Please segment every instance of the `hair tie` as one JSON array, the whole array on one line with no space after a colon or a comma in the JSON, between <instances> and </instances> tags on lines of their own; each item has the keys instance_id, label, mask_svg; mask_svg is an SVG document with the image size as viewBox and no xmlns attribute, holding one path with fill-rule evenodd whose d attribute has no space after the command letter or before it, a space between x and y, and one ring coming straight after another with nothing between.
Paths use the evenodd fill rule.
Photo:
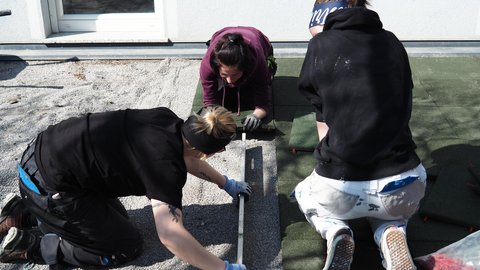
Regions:
<instances>
[{"instance_id":1,"label":"hair tie","mask_svg":"<svg viewBox=\"0 0 480 270\"><path fill-rule=\"evenodd\" d=\"M239 43L239 40L238 35L230 34L228 36L228 40L230 43L237 44Z\"/></svg>"}]
</instances>

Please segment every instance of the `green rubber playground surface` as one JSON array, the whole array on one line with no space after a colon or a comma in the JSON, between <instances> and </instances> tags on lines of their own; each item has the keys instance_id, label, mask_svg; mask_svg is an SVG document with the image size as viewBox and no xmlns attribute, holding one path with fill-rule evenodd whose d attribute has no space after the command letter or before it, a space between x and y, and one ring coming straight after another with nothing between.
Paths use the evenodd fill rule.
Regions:
<instances>
[{"instance_id":1,"label":"green rubber playground surface","mask_svg":"<svg viewBox=\"0 0 480 270\"><path fill-rule=\"evenodd\" d=\"M413 110L410 124L417 147L417 151L423 162L429 176L426 196L422 202L419 213L411 219L408 229L408 242L413 257L421 256L435 251L466 236L480 225L480 196L467 187L480 181L468 172L468 165L473 164L480 166L480 58L470 57L457 57L429 58L410 58L415 88L413 92ZM297 270L322 269L325 257L326 244L307 222L289 195L296 185L312 172L315 162L311 152L318 137L316 133L312 106L299 94L296 85L303 59L286 58L277 60L278 68L274 83L274 119L277 159L278 189L283 266L284 270ZM352 269L363 270L383 269L377 248L373 241L373 236L366 221L359 219L351 222L356 245ZM201 108L201 89L199 85L193 108Z\"/></svg>"},{"instance_id":2,"label":"green rubber playground surface","mask_svg":"<svg viewBox=\"0 0 480 270\"><path fill-rule=\"evenodd\" d=\"M480 164L480 58L468 57L459 58L410 58L415 87L413 93L413 109L411 123L411 128L418 147L417 151L423 161L429 175L427 196L422 202L421 211L411 219L408 229L409 246L413 257L421 256L437 250L468 235L474 224L478 224L480 209L480 195L472 195L472 191L464 187L467 181L475 181L467 171L469 163ZM289 195L299 181L312 172L315 163L312 153L299 151L292 153L292 146L302 150L312 148L311 136L315 136L315 126L306 121L312 108L297 92L296 83L303 59L278 59L278 70L274 83L275 118L277 129L277 163L282 245L283 266L285 270L319 269L323 267L326 249L326 244L305 220L296 203L290 199ZM373 236L367 223L362 219L352 221L356 246L352 269L365 270L383 269L377 248L373 241ZM445 207L460 207L469 204L468 211L444 211ZM454 192L450 192L451 186L462 186ZM477 201L476 205L472 206L472 201ZM434 213L446 213L438 216Z\"/></svg>"}]
</instances>

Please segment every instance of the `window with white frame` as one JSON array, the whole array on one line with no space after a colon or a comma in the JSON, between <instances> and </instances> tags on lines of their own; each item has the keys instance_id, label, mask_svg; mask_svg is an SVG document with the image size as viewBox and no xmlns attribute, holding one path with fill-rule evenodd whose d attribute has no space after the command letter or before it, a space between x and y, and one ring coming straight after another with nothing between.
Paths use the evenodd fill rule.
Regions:
<instances>
[{"instance_id":1,"label":"window with white frame","mask_svg":"<svg viewBox=\"0 0 480 270\"><path fill-rule=\"evenodd\" d=\"M57 33L93 32L126 33L149 33L157 39L165 39L165 27L164 4L164 0L48 0L51 18L52 32Z\"/></svg>"}]
</instances>

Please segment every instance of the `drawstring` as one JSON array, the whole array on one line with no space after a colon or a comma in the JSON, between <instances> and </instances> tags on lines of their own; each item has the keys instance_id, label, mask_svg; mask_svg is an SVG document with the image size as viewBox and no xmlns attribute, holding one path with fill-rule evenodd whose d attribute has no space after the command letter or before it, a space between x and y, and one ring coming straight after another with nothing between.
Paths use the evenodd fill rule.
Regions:
<instances>
[{"instance_id":1,"label":"drawstring","mask_svg":"<svg viewBox=\"0 0 480 270\"><path fill-rule=\"evenodd\" d=\"M240 90L237 86L237 116L240 116L240 91L238 90Z\"/></svg>"},{"instance_id":2,"label":"drawstring","mask_svg":"<svg viewBox=\"0 0 480 270\"><path fill-rule=\"evenodd\" d=\"M225 107L224 102L225 102L226 88L224 84L222 88L223 88L223 95L222 102L222 106Z\"/></svg>"},{"instance_id":3,"label":"drawstring","mask_svg":"<svg viewBox=\"0 0 480 270\"><path fill-rule=\"evenodd\" d=\"M237 116L240 116L240 104L241 106L240 99L240 89L237 87L236 86L237 92ZM226 87L225 82L222 88L224 88L223 89L222 106L225 107L224 102L225 104L226 88Z\"/></svg>"}]
</instances>

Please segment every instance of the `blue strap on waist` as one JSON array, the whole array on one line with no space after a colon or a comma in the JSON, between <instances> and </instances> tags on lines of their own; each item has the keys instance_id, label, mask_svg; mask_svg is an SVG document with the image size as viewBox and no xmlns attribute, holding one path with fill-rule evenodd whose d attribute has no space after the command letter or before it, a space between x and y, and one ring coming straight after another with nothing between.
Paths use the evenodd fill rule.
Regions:
<instances>
[{"instance_id":1,"label":"blue strap on waist","mask_svg":"<svg viewBox=\"0 0 480 270\"><path fill-rule=\"evenodd\" d=\"M42 195L41 194L38 188L33 182L30 177L20 165L21 164L17 164L17 169L19 173L19 177L21 180L25 185L28 188L32 191L40 195Z\"/></svg>"},{"instance_id":2,"label":"blue strap on waist","mask_svg":"<svg viewBox=\"0 0 480 270\"><path fill-rule=\"evenodd\" d=\"M398 189L402 187L406 186L410 184L420 178L417 176L411 176L398 180L393 181L384 186L384 188L379 192L387 192Z\"/></svg>"}]
</instances>

